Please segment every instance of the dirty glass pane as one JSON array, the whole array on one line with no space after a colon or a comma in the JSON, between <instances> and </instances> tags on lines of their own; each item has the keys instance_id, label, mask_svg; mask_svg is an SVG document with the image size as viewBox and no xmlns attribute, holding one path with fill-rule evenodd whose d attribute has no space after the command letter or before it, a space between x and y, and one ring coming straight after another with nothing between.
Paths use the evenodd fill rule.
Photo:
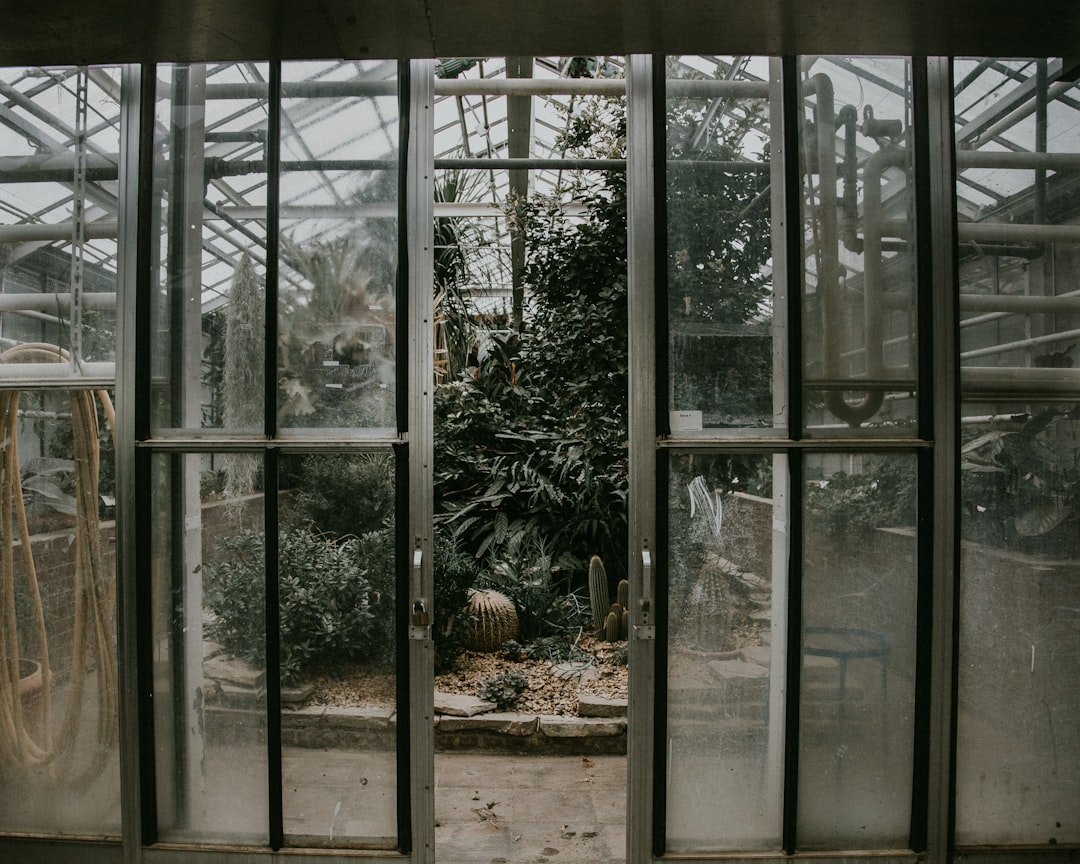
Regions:
<instances>
[{"instance_id":1,"label":"dirty glass pane","mask_svg":"<svg viewBox=\"0 0 1080 864\"><path fill-rule=\"evenodd\" d=\"M960 634L956 816L958 844L1064 844L1080 842L1075 812L1080 793L1080 693L1075 684L1080 671L1080 554L1077 483L1080 476L1080 369L1075 348L1080 328L1080 233L1075 224L1075 166L1080 158L1080 125L1075 108L1080 89L1074 81L1055 81L1060 60L957 60L955 96L962 375L961 525Z\"/></svg>"},{"instance_id":2,"label":"dirty glass pane","mask_svg":"<svg viewBox=\"0 0 1080 864\"><path fill-rule=\"evenodd\" d=\"M116 647L113 396L115 370L120 74L119 67L35 67L0 69L3 105L0 126L0 381L0 469L4 492L0 499L0 737L0 831L118 836L121 828L118 744L118 663Z\"/></svg>"},{"instance_id":3,"label":"dirty glass pane","mask_svg":"<svg viewBox=\"0 0 1080 864\"><path fill-rule=\"evenodd\" d=\"M798 844L800 849L891 849L907 847L911 821L916 611L916 460L914 454L837 454L807 455L803 552L803 630L800 717Z\"/></svg>"},{"instance_id":4,"label":"dirty glass pane","mask_svg":"<svg viewBox=\"0 0 1080 864\"><path fill-rule=\"evenodd\" d=\"M151 350L153 392L152 421L156 429L226 428L235 431L262 431L266 233L266 66L256 64L190 65L159 65L155 138L162 181L155 188L157 290L151 295L153 326Z\"/></svg>"},{"instance_id":5,"label":"dirty glass pane","mask_svg":"<svg viewBox=\"0 0 1080 864\"><path fill-rule=\"evenodd\" d=\"M0 390L0 423L13 437L0 451L4 481L17 484L3 500L5 523L18 533L4 532L8 563L0 574L0 738L0 831L118 835L120 831L120 779L118 753L118 672L115 623L114 453L111 423L112 403L104 391L97 397L90 391Z\"/></svg>"},{"instance_id":6,"label":"dirty glass pane","mask_svg":"<svg viewBox=\"0 0 1080 864\"><path fill-rule=\"evenodd\" d=\"M771 178L775 167L770 160L773 104L770 100L770 77L779 69L766 58L711 58L684 56L668 58L666 90L667 218L670 423L676 435L708 428L766 428L781 424L786 392L775 346L784 315L774 310L771 262L773 255Z\"/></svg>"},{"instance_id":7,"label":"dirty glass pane","mask_svg":"<svg viewBox=\"0 0 1080 864\"><path fill-rule=\"evenodd\" d=\"M120 73L119 67L0 69L0 83L4 98L4 120L0 127L0 254L0 334L4 350L29 342L57 347L60 356L28 356L3 350L0 363L51 363L59 366L50 375L112 379L114 375L117 247Z\"/></svg>"},{"instance_id":8,"label":"dirty glass pane","mask_svg":"<svg viewBox=\"0 0 1080 864\"><path fill-rule=\"evenodd\" d=\"M801 57L800 170L802 181L803 260L803 327L804 423L808 434L895 435L913 431L917 364L913 180L912 173L910 68L905 58Z\"/></svg>"},{"instance_id":9,"label":"dirty glass pane","mask_svg":"<svg viewBox=\"0 0 1080 864\"><path fill-rule=\"evenodd\" d=\"M397 207L398 166L397 67L394 61L349 63L288 63L283 65L279 307L279 422L282 428L395 428L395 339L398 230Z\"/></svg>"},{"instance_id":10,"label":"dirty glass pane","mask_svg":"<svg viewBox=\"0 0 1080 864\"><path fill-rule=\"evenodd\" d=\"M154 703L158 826L161 839L262 844L268 841L263 498L261 490L261 456L246 453L218 454L162 454L154 457L152 471L154 535L150 571L153 613ZM253 462L252 480L245 493L226 491L226 474L234 462Z\"/></svg>"},{"instance_id":11,"label":"dirty glass pane","mask_svg":"<svg viewBox=\"0 0 1080 864\"><path fill-rule=\"evenodd\" d=\"M289 845L382 848L397 846L396 699L395 683L394 460L392 453L379 453L290 456L282 460L282 482L279 494L280 530L278 553L283 692L282 728L285 832Z\"/></svg>"},{"instance_id":12,"label":"dirty glass pane","mask_svg":"<svg viewBox=\"0 0 1080 864\"><path fill-rule=\"evenodd\" d=\"M667 848L671 852L778 849L781 841L784 615L786 584L786 502L780 494L773 498L775 472L787 473L783 457L768 455L718 456L695 454L672 457L668 494L669 572L667 591L668 666L667 725Z\"/></svg>"}]
</instances>

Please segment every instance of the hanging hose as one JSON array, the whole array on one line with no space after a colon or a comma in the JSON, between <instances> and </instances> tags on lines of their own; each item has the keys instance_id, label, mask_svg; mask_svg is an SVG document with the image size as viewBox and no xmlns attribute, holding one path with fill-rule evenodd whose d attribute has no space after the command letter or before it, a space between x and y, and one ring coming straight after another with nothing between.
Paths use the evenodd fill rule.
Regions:
<instances>
[{"instance_id":1,"label":"hanging hose","mask_svg":"<svg viewBox=\"0 0 1080 864\"><path fill-rule=\"evenodd\" d=\"M76 507L73 580L73 633L70 687L63 719L54 741L52 726L52 676L43 608L24 505L17 443L20 390L0 390L0 596L3 636L0 645L0 764L14 764L29 768L48 766L53 775L58 760L73 750L81 727L86 680L92 658L96 676L97 706L96 752L79 780L96 777L118 740L118 687L116 645L113 630L116 582L103 571L98 508L99 457L98 418L94 395L99 399L115 442L115 414L107 391L72 390L72 428ZM42 672L42 740L36 741L27 727L20 692L20 662L15 601L15 564L16 529L33 615ZM0 362L68 362L67 352L53 345L36 343L17 346L0 354Z\"/></svg>"}]
</instances>

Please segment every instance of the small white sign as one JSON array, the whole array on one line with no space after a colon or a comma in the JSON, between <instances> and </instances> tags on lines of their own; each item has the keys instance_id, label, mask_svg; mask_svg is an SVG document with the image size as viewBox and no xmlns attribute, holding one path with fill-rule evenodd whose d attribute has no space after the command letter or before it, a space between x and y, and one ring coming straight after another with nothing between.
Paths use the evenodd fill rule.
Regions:
<instances>
[{"instance_id":1,"label":"small white sign","mask_svg":"<svg viewBox=\"0 0 1080 864\"><path fill-rule=\"evenodd\" d=\"M672 432L702 431L703 427L702 411L697 410L688 410L686 411L671 411L669 421Z\"/></svg>"}]
</instances>

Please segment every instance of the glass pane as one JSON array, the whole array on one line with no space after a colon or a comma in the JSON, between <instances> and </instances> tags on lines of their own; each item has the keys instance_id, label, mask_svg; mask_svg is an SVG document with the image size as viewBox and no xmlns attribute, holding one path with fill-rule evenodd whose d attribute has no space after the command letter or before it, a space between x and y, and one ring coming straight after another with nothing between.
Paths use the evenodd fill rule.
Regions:
<instances>
[{"instance_id":1,"label":"glass pane","mask_svg":"<svg viewBox=\"0 0 1080 864\"><path fill-rule=\"evenodd\" d=\"M959 704L956 822L958 844L1044 844L1080 842L1075 812L1080 793L1080 692L1074 684L1080 674L1080 578L1080 522L1077 508L1080 471L1080 369L1075 346L1080 329L1080 231L1075 224L1075 165L1080 155L1080 126L1076 109L1080 85L1055 81L1058 60L957 60L955 94L962 377L961 536Z\"/></svg>"},{"instance_id":2,"label":"glass pane","mask_svg":"<svg viewBox=\"0 0 1080 864\"><path fill-rule=\"evenodd\" d=\"M780 455L724 456L674 455L668 494L669 530L667 752L667 847L674 852L714 850L774 850L780 848L783 727L784 610L786 589L786 498L779 490L786 481L786 465Z\"/></svg>"},{"instance_id":3,"label":"glass pane","mask_svg":"<svg viewBox=\"0 0 1080 864\"><path fill-rule=\"evenodd\" d=\"M782 333L783 309L774 309L772 275L773 240L771 188L773 168L769 152L782 152L772 139L770 76L778 67L765 58L709 58L687 56L667 58L667 215L670 420L673 433L683 434L707 428L758 428L782 425L786 392L778 340Z\"/></svg>"},{"instance_id":4,"label":"glass pane","mask_svg":"<svg viewBox=\"0 0 1080 864\"><path fill-rule=\"evenodd\" d=\"M280 283L279 287L279 422L282 427L395 428L395 357L396 331L398 138L397 64L388 62L292 63L283 65Z\"/></svg>"},{"instance_id":5,"label":"glass pane","mask_svg":"<svg viewBox=\"0 0 1080 864\"><path fill-rule=\"evenodd\" d=\"M118 671L115 610L114 448L111 393L115 379L117 190L119 151L120 70L116 67L0 69L4 105L0 134L0 331L0 463L4 492L0 499L0 556L0 756L0 831L118 836L121 828L118 746Z\"/></svg>"},{"instance_id":6,"label":"glass pane","mask_svg":"<svg viewBox=\"0 0 1080 864\"><path fill-rule=\"evenodd\" d=\"M120 71L117 67L96 67L80 71L73 67L0 70L5 102L4 121L0 126L0 152L5 160L0 175L0 258L3 277L0 284L1 335L5 349L32 342L56 347L56 356L3 353L0 362L56 364L47 374L53 377L112 379L114 375L117 239Z\"/></svg>"},{"instance_id":7,"label":"glass pane","mask_svg":"<svg viewBox=\"0 0 1080 864\"><path fill-rule=\"evenodd\" d=\"M0 390L0 422L10 440L0 451L6 493L2 501L2 524L14 528L2 538L7 563L0 573L0 728L0 831L119 835L120 829L120 778L118 754L118 674L115 623L115 546L112 405L104 391L97 397L90 391L22 391Z\"/></svg>"},{"instance_id":8,"label":"glass pane","mask_svg":"<svg viewBox=\"0 0 1080 864\"><path fill-rule=\"evenodd\" d=\"M800 146L803 206L804 422L809 434L909 435L914 424L917 352L912 159L910 144L910 71L907 59L802 57Z\"/></svg>"},{"instance_id":9,"label":"glass pane","mask_svg":"<svg viewBox=\"0 0 1080 864\"><path fill-rule=\"evenodd\" d=\"M397 846L396 701L395 681L394 462L392 454L290 456L282 460L282 488L280 494L279 578L282 652L283 710L282 718L285 831L289 845L391 847Z\"/></svg>"},{"instance_id":10,"label":"glass pane","mask_svg":"<svg viewBox=\"0 0 1080 864\"><path fill-rule=\"evenodd\" d=\"M254 462L254 475L261 474L261 457L253 454L157 454L152 465L154 535L150 576L153 608L154 712L159 830L161 839L262 844L268 842L268 789L265 676L265 608L263 502L261 491L236 496L224 491L224 465L233 459Z\"/></svg>"},{"instance_id":11,"label":"glass pane","mask_svg":"<svg viewBox=\"0 0 1080 864\"><path fill-rule=\"evenodd\" d=\"M916 458L910 454L838 454L808 455L803 558L803 627L797 841L800 849L906 849L911 822L916 608Z\"/></svg>"},{"instance_id":12,"label":"glass pane","mask_svg":"<svg viewBox=\"0 0 1080 864\"><path fill-rule=\"evenodd\" d=\"M159 237L156 251L159 288L152 296L153 423L156 428L217 428L261 432L264 425L263 399L266 182L265 163L266 153L265 68L255 64L208 66L195 65L159 66L155 142L163 174L156 202Z\"/></svg>"}]
</instances>

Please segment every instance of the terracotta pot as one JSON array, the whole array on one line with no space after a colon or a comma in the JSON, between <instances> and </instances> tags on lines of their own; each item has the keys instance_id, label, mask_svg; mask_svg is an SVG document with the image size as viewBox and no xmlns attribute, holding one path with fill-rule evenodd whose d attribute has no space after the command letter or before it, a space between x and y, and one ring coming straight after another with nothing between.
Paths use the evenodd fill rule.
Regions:
<instances>
[{"instance_id":1,"label":"terracotta pot","mask_svg":"<svg viewBox=\"0 0 1080 864\"><path fill-rule=\"evenodd\" d=\"M41 664L37 661L24 658L20 658L20 673L19 692L22 704L23 723L28 732L36 738L40 738L43 731L43 673Z\"/></svg>"}]
</instances>

